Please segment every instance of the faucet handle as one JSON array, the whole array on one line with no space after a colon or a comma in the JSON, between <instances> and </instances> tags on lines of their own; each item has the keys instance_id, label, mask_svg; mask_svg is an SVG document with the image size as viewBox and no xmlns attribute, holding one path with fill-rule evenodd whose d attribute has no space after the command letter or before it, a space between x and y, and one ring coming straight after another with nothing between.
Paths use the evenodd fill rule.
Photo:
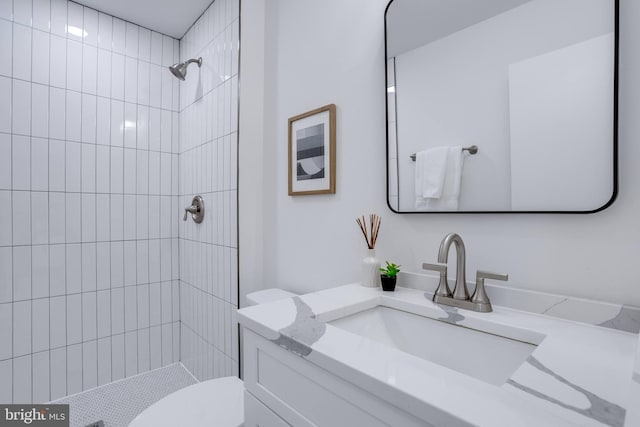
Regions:
<instances>
[{"instance_id":1,"label":"faucet handle","mask_svg":"<svg viewBox=\"0 0 640 427\"><path fill-rule=\"evenodd\" d=\"M488 312L492 311L491 304L488 296L486 293L484 280L487 279L506 281L508 280L508 274L503 274L484 271L478 270L476 276L476 287L474 292L471 298L471 302L476 304L485 306L485 309L481 310L484 312Z\"/></svg>"},{"instance_id":2,"label":"faucet handle","mask_svg":"<svg viewBox=\"0 0 640 427\"><path fill-rule=\"evenodd\" d=\"M422 266L423 269L428 270L439 272L440 278L438 287L435 292L433 296L451 297L452 293L448 285L447 278L447 264L437 264L423 263Z\"/></svg>"}]
</instances>

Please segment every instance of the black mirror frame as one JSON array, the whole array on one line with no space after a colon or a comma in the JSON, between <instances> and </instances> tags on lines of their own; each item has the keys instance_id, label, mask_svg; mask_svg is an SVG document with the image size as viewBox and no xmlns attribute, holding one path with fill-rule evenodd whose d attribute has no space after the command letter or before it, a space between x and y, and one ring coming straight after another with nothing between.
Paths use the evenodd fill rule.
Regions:
<instances>
[{"instance_id":1,"label":"black mirror frame","mask_svg":"<svg viewBox=\"0 0 640 427\"><path fill-rule=\"evenodd\" d=\"M389 122L388 118L389 112L389 105L386 86L388 81L387 59L387 14L390 7L394 0L390 0L385 9L384 20L384 49L385 88L385 125L386 157L385 161L386 165L386 200L388 208L393 212L397 214L591 214L603 211L612 205L616 200L618 193L619 178L618 165L618 136L619 132L618 128L619 76L619 0L612 0L614 3L614 90L613 113L613 186L611 198L603 205L597 209L585 211L435 211L431 212L427 211L402 211L396 210L391 206L389 198Z\"/></svg>"}]
</instances>

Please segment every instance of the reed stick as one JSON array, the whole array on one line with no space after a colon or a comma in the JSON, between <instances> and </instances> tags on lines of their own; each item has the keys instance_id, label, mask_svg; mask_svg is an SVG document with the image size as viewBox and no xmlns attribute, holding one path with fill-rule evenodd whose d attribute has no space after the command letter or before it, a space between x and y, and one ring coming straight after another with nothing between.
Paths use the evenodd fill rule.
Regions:
<instances>
[{"instance_id":1,"label":"reed stick","mask_svg":"<svg viewBox=\"0 0 640 427\"><path fill-rule=\"evenodd\" d=\"M369 214L369 223L368 225L364 215L360 218L356 218L356 222L360 228L362 232L366 242L369 249L374 249L378 236L381 223L381 218L376 214Z\"/></svg>"}]
</instances>

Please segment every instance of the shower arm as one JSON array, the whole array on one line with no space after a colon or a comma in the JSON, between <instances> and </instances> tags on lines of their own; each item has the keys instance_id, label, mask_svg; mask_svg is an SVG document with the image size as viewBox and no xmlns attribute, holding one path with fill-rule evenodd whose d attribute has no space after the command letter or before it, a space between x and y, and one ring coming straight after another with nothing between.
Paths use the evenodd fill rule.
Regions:
<instances>
[{"instance_id":1,"label":"shower arm","mask_svg":"<svg viewBox=\"0 0 640 427\"><path fill-rule=\"evenodd\" d=\"M191 63L197 63L199 68L201 67L202 63L202 57L197 58L199 59L195 59L193 58L188 60L183 63L186 65L187 65Z\"/></svg>"}]
</instances>

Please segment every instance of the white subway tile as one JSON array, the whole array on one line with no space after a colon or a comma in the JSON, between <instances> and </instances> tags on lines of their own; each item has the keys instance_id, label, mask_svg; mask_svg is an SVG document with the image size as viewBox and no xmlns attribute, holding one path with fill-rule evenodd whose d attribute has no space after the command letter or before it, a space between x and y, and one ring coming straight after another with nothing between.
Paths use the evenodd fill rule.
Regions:
<instances>
[{"instance_id":1,"label":"white subway tile","mask_svg":"<svg viewBox=\"0 0 640 427\"><path fill-rule=\"evenodd\" d=\"M123 240L124 226L124 204L123 195L119 194L112 194L110 202L110 218L111 222L110 229L111 232L110 237L112 241L119 241Z\"/></svg>"},{"instance_id":2,"label":"white subway tile","mask_svg":"<svg viewBox=\"0 0 640 427\"><path fill-rule=\"evenodd\" d=\"M48 170L49 174L49 191L65 191L65 178L66 172L65 163L66 159L65 148L65 144L63 141L53 140L49 140L49 156L48 160L49 164Z\"/></svg>"},{"instance_id":3,"label":"white subway tile","mask_svg":"<svg viewBox=\"0 0 640 427\"><path fill-rule=\"evenodd\" d=\"M111 65L112 61L111 52L107 50L98 49L97 56L97 95L104 97L111 97Z\"/></svg>"},{"instance_id":4,"label":"white subway tile","mask_svg":"<svg viewBox=\"0 0 640 427\"><path fill-rule=\"evenodd\" d=\"M139 28L137 25L127 22L126 25L126 41L125 39L126 46L125 51L127 56L131 57L136 58L138 57L139 49L138 51Z\"/></svg>"},{"instance_id":5,"label":"white subway tile","mask_svg":"<svg viewBox=\"0 0 640 427\"><path fill-rule=\"evenodd\" d=\"M82 294L82 337L83 341L89 341L97 339L97 317L96 313L97 307L97 296L96 292L87 292Z\"/></svg>"},{"instance_id":6,"label":"white subway tile","mask_svg":"<svg viewBox=\"0 0 640 427\"><path fill-rule=\"evenodd\" d=\"M80 294L66 295L66 308L67 312L66 317L66 321L67 345L79 343L82 341L82 303Z\"/></svg>"},{"instance_id":7,"label":"white subway tile","mask_svg":"<svg viewBox=\"0 0 640 427\"><path fill-rule=\"evenodd\" d=\"M162 110L161 115L161 124L160 128L161 130L160 139L161 151L166 153L170 153L172 149L171 143L172 133L172 115L171 111L167 110Z\"/></svg>"},{"instance_id":8,"label":"white subway tile","mask_svg":"<svg viewBox=\"0 0 640 427\"><path fill-rule=\"evenodd\" d=\"M162 74L164 70L160 65L150 64L150 76L149 81L150 87L150 91L149 106L156 108L160 108L162 104L161 90L162 86Z\"/></svg>"},{"instance_id":9,"label":"white subway tile","mask_svg":"<svg viewBox=\"0 0 640 427\"><path fill-rule=\"evenodd\" d=\"M0 134L0 189L5 189L9 190L12 189L12 168L11 163L12 139L10 134ZM0 242L2 242L1 238Z\"/></svg>"},{"instance_id":10,"label":"white subway tile","mask_svg":"<svg viewBox=\"0 0 640 427\"><path fill-rule=\"evenodd\" d=\"M79 41L83 41L84 37L83 9L81 5L73 2L69 2L67 8L68 8L67 23L67 37L71 39Z\"/></svg>"},{"instance_id":11,"label":"white subway tile","mask_svg":"<svg viewBox=\"0 0 640 427\"><path fill-rule=\"evenodd\" d=\"M32 24L34 28L36 28L49 33L50 27L50 15L51 7L50 0L33 0Z\"/></svg>"},{"instance_id":12,"label":"white subway tile","mask_svg":"<svg viewBox=\"0 0 640 427\"><path fill-rule=\"evenodd\" d=\"M137 297L137 327L140 329L149 327L150 316L149 307L149 285L143 284L145 285L139 285L136 287Z\"/></svg>"},{"instance_id":13,"label":"white subway tile","mask_svg":"<svg viewBox=\"0 0 640 427\"><path fill-rule=\"evenodd\" d=\"M156 326L161 324L161 292L160 283L151 283L149 286L149 301L150 323L151 326Z\"/></svg>"},{"instance_id":14,"label":"white subway tile","mask_svg":"<svg viewBox=\"0 0 640 427\"><path fill-rule=\"evenodd\" d=\"M31 146L29 137L14 135L12 139L12 160L13 190L30 190L30 156Z\"/></svg>"},{"instance_id":15,"label":"white subway tile","mask_svg":"<svg viewBox=\"0 0 640 427\"><path fill-rule=\"evenodd\" d=\"M103 13L99 13L99 28L98 45L101 49L105 49L110 51L112 48L112 33L113 29L112 18L111 16Z\"/></svg>"},{"instance_id":16,"label":"white subway tile","mask_svg":"<svg viewBox=\"0 0 640 427\"><path fill-rule=\"evenodd\" d=\"M132 103L137 103L138 66L138 61L135 59L130 57L126 57L125 64L125 74L124 78L125 84L125 95L124 97L125 101Z\"/></svg>"},{"instance_id":17,"label":"white subway tile","mask_svg":"<svg viewBox=\"0 0 640 427\"><path fill-rule=\"evenodd\" d=\"M82 90L82 67L83 63L82 56L82 44L72 40L67 40L67 53L66 82L66 88L78 92Z\"/></svg>"},{"instance_id":18,"label":"white subway tile","mask_svg":"<svg viewBox=\"0 0 640 427\"><path fill-rule=\"evenodd\" d=\"M13 17L13 9L12 0L0 0L0 18L3 18L7 20L12 21ZM8 398L10 399L5 400L6 402L10 402L12 398Z\"/></svg>"},{"instance_id":19,"label":"white subway tile","mask_svg":"<svg viewBox=\"0 0 640 427\"><path fill-rule=\"evenodd\" d=\"M123 55L125 54L126 36L126 25L125 21L117 18L113 18L113 22L112 47L113 51Z\"/></svg>"},{"instance_id":20,"label":"white subway tile","mask_svg":"<svg viewBox=\"0 0 640 427\"><path fill-rule=\"evenodd\" d=\"M37 299L31 301L32 305L33 325L32 329L33 333L32 341L33 343L33 347L32 351L35 353L50 349L49 348L49 300L45 298Z\"/></svg>"},{"instance_id":21,"label":"white subway tile","mask_svg":"<svg viewBox=\"0 0 640 427\"><path fill-rule=\"evenodd\" d=\"M110 336L102 339L98 340L98 385L103 385L111 382L111 340Z\"/></svg>"},{"instance_id":22,"label":"white subway tile","mask_svg":"<svg viewBox=\"0 0 640 427\"><path fill-rule=\"evenodd\" d=\"M67 395L67 351L66 346L62 348L57 348L50 351L51 360L50 361L51 383L51 394L50 398L53 400L61 398Z\"/></svg>"},{"instance_id":23,"label":"white subway tile","mask_svg":"<svg viewBox=\"0 0 640 427\"><path fill-rule=\"evenodd\" d=\"M149 239L158 239L160 236L160 196L149 196L149 207L148 214L147 218L149 226Z\"/></svg>"},{"instance_id":24,"label":"white subway tile","mask_svg":"<svg viewBox=\"0 0 640 427\"><path fill-rule=\"evenodd\" d=\"M81 244L66 244L66 294L76 294L82 292L82 286L81 279L82 281L81 269L82 263Z\"/></svg>"},{"instance_id":25,"label":"white subway tile","mask_svg":"<svg viewBox=\"0 0 640 427\"><path fill-rule=\"evenodd\" d=\"M122 147L124 143L124 102L116 100L111 100L111 145L117 147Z\"/></svg>"},{"instance_id":26,"label":"white subway tile","mask_svg":"<svg viewBox=\"0 0 640 427\"><path fill-rule=\"evenodd\" d=\"M67 42L64 38L53 35L50 36L50 58L52 59L49 63L49 81L52 86L61 88L65 88L66 84L66 68Z\"/></svg>"},{"instance_id":27,"label":"white subway tile","mask_svg":"<svg viewBox=\"0 0 640 427\"><path fill-rule=\"evenodd\" d=\"M102 243L97 243L96 247L97 253L97 289L110 289L110 243L106 242Z\"/></svg>"},{"instance_id":28,"label":"white subway tile","mask_svg":"<svg viewBox=\"0 0 640 427\"><path fill-rule=\"evenodd\" d=\"M81 151L81 144L77 143L67 142L66 147L66 160L65 165L66 169L65 182L65 187L67 192L81 192L81 158L82 160Z\"/></svg>"},{"instance_id":29,"label":"white subway tile","mask_svg":"<svg viewBox=\"0 0 640 427\"><path fill-rule=\"evenodd\" d=\"M13 221L12 226L13 230L13 245L31 245L31 224L30 217L31 213L30 194L29 192L19 191L14 191L12 195L12 200L13 214L12 212Z\"/></svg>"},{"instance_id":30,"label":"white subway tile","mask_svg":"<svg viewBox=\"0 0 640 427\"><path fill-rule=\"evenodd\" d=\"M92 46L97 46L98 42L98 36L99 20L98 13L96 10L86 7L84 9L84 30L86 34L84 38L84 43L88 44Z\"/></svg>"},{"instance_id":31,"label":"white subway tile","mask_svg":"<svg viewBox=\"0 0 640 427\"><path fill-rule=\"evenodd\" d=\"M124 285L123 268L123 242L111 242L111 287L114 288L122 287ZM113 331L116 333L122 332L122 330L118 329ZM115 326L115 319L114 324Z\"/></svg>"},{"instance_id":32,"label":"white subway tile","mask_svg":"<svg viewBox=\"0 0 640 427\"><path fill-rule=\"evenodd\" d=\"M16 78L26 80L31 80L31 62L32 40L32 30L28 27L13 23L13 77Z\"/></svg>"},{"instance_id":33,"label":"white subway tile","mask_svg":"<svg viewBox=\"0 0 640 427\"><path fill-rule=\"evenodd\" d=\"M13 352L13 341L12 337L13 329L13 304L9 303L0 304L0 321L3 326L0 330L0 340L3 344L0 348L0 360L12 358Z\"/></svg>"},{"instance_id":34,"label":"white subway tile","mask_svg":"<svg viewBox=\"0 0 640 427\"><path fill-rule=\"evenodd\" d=\"M77 344L67 347L67 392L69 395L78 393L82 391L82 344Z\"/></svg>"},{"instance_id":35,"label":"white subway tile","mask_svg":"<svg viewBox=\"0 0 640 427\"><path fill-rule=\"evenodd\" d=\"M160 167L161 162L160 160L162 155L158 152L153 151L149 152L149 194L158 195L160 194L160 176L161 172Z\"/></svg>"},{"instance_id":36,"label":"white subway tile","mask_svg":"<svg viewBox=\"0 0 640 427\"><path fill-rule=\"evenodd\" d=\"M13 42L13 27L11 21L0 20L0 74L11 78L13 62L12 60Z\"/></svg>"},{"instance_id":37,"label":"white subway tile","mask_svg":"<svg viewBox=\"0 0 640 427\"><path fill-rule=\"evenodd\" d=\"M173 86L174 80L176 80L174 76L168 72L163 67L161 75L161 86L160 90L161 100L161 105L163 109L167 110L171 110L173 107L173 98L172 100L173 92ZM156 88L154 85L154 89ZM193 77L196 78L197 76Z\"/></svg>"},{"instance_id":38,"label":"white subway tile","mask_svg":"<svg viewBox=\"0 0 640 427\"><path fill-rule=\"evenodd\" d=\"M136 148L137 124L137 107L134 103L125 102L124 107L124 146L132 149Z\"/></svg>"},{"instance_id":39,"label":"white subway tile","mask_svg":"<svg viewBox=\"0 0 640 427\"><path fill-rule=\"evenodd\" d=\"M138 369L140 373L147 372L150 368L150 350L149 348L150 344L149 329L140 329L137 334L138 340Z\"/></svg>"},{"instance_id":40,"label":"white subway tile","mask_svg":"<svg viewBox=\"0 0 640 427\"><path fill-rule=\"evenodd\" d=\"M135 241L125 241L124 244L124 286L131 287L136 285L136 276L137 272L136 257L137 250Z\"/></svg>"},{"instance_id":41,"label":"white subway tile","mask_svg":"<svg viewBox=\"0 0 640 427\"><path fill-rule=\"evenodd\" d=\"M49 240L49 207L48 202L49 196L47 192L31 192L31 226L32 230L31 243L35 245L42 244L47 244Z\"/></svg>"},{"instance_id":42,"label":"white subway tile","mask_svg":"<svg viewBox=\"0 0 640 427\"><path fill-rule=\"evenodd\" d=\"M49 252L50 262L49 260L50 288L50 295L52 296L65 295L66 291L66 274L65 270L66 262L66 249L64 244L58 245L51 245ZM51 224L52 228L55 225ZM62 331L64 333L64 326Z\"/></svg>"},{"instance_id":43,"label":"white subway tile","mask_svg":"<svg viewBox=\"0 0 640 427\"><path fill-rule=\"evenodd\" d=\"M81 187L83 192L96 192L96 146L87 144L82 144L81 149Z\"/></svg>"},{"instance_id":44,"label":"white subway tile","mask_svg":"<svg viewBox=\"0 0 640 427\"><path fill-rule=\"evenodd\" d=\"M113 52L111 58L111 97L118 100L124 100L125 88L125 58L123 55Z\"/></svg>"},{"instance_id":45,"label":"white subway tile","mask_svg":"<svg viewBox=\"0 0 640 427\"><path fill-rule=\"evenodd\" d=\"M110 173L111 193L123 194L124 161L124 149L119 147L111 147Z\"/></svg>"},{"instance_id":46,"label":"white subway tile","mask_svg":"<svg viewBox=\"0 0 640 427\"><path fill-rule=\"evenodd\" d=\"M107 146L98 145L96 148L96 189L98 193L108 193L110 186L110 169L111 149Z\"/></svg>"},{"instance_id":47,"label":"white subway tile","mask_svg":"<svg viewBox=\"0 0 640 427\"><path fill-rule=\"evenodd\" d=\"M139 30L138 58L142 61L149 62L151 53L151 33L148 29L140 27Z\"/></svg>"},{"instance_id":48,"label":"white subway tile","mask_svg":"<svg viewBox=\"0 0 640 427\"><path fill-rule=\"evenodd\" d=\"M124 213L125 217L124 224L124 240L134 240L137 238L136 227L136 208L138 196L133 194L129 195L124 195ZM135 178L135 169L134 171L134 180ZM135 162L134 165L135 168Z\"/></svg>"},{"instance_id":49,"label":"white subway tile","mask_svg":"<svg viewBox=\"0 0 640 427\"><path fill-rule=\"evenodd\" d=\"M11 111L12 90L12 86L10 78L0 76L0 132L11 133L12 109Z\"/></svg>"},{"instance_id":50,"label":"white subway tile","mask_svg":"<svg viewBox=\"0 0 640 427\"><path fill-rule=\"evenodd\" d=\"M61 347L66 345L66 296L58 296L50 299L50 344L51 348Z\"/></svg>"},{"instance_id":51,"label":"white subway tile","mask_svg":"<svg viewBox=\"0 0 640 427\"><path fill-rule=\"evenodd\" d=\"M145 284L149 283L149 242L146 240L138 240L137 243L137 284ZM145 325L148 326L148 323ZM147 293L148 295L148 288ZM147 312L148 314L148 307Z\"/></svg>"},{"instance_id":52,"label":"white subway tile","mask_svg":"<svg viewBox=\"0 0 640 427\"><path fill-rule=\"evenodd\" d=\"M83 373L82 371L83 385L83 391L97 387L98 383L98 369L97 362L98 358L97 349L97 341L91 341L82 343Z\"/></svg>"},{"instance_id":53,"label":"white subway tile","mask_svg":"<svg viewBox=\"0 0 640 427\"><path fill-rule=\"evenodd\" d=\"M49 153L49 143L47 139L33 138L31 140L31 189L34 191L47 191L49 188L49 175L48 171ZM0 136L0 156L2 156L2 139ZM2 183L2 174L0 171L0 188L3 188ZM11 168L7 169L10 173Z\"/></svg>"},{"instance_id":54,"label":"white subway tile","mask_svg":"<svg viewBox=\"0 0 640 427\"><path fill-rule=\"evenodd\" d=\"M47 138L49 130L49 89L47 86L38 84L32 84L32 89L31 94L32 98L31 103L31 117L32 121L31 134L37 137Z\"/></svg>"},{"instance_id":55,"label":"white subway tile","mask_svg":"<svg viewBox=\"0 0 640 427\"><path fill-rule=\"evenodd\" d=\"M162 34L152 31L151 34L151 51L150 62L159 66L162 62L163 38Z\"/></svg>"},{"instance_id":56,"label":"white subway tile","mask_svg":"<svg viewBox=\"0 0 640 427\"><path fill-rule=\"evenodd\" d=\"M66 193L66 211L65 216L66 224L65 229L66 243L77 243L81 242L81 198L79 193Z\"/></svg>"},{"instance_id":57,"label":"white subway tile","mask_svg":"<svg viewBox=\"0 0 640 427\"><path fill-rule=\"evenodd\" d=\"M149 109L149 149L153 151L161 151L161 146L162 122L162 111L159 109L153 107Z\"/></svg>"},{"instance_id":58,"label":"white subway tile","mask_svg":"<svg viewBox=\"0 0 640 427\"><path fill-rule=\"evenodd\" d=\"M7 246L12 244L12 231L11 222L12 224L11 216L13 213L12 209L11 196L11 191L0 190L0 246Z\"/></svg>"},{"instance_id":59,"label":"white subway tile","mask_svg":"<svg viewBox=\"0 0 640 427\"><path fill-rule=\"evenodd\" d=\"M44 31L33 30L32 65L32 78L33 82L47 85L49 82L49 70L50 58L49 54L50 50L50 38L49 33L43 32Z\"/></svg>"},{"instance_id":60,"label":"white subway tile","mask_svg":"<svg viewBox=\"0 0 640 427\"><path fill-rule=\"evenodd\" d=\"M96 194L96 225L97 241L106 241L110 240L110 194Z\"/></svg>"},{"instance_id":61,"label":"white subway tile","mask_svg":"<svg viewBox=\"0 0 640 427\"><path fill-rule=\"evenodd\" d=\"M106 337L111 335L111 290L103 290L97 292L97 307L96 311L97 319L97 337L100 338Z\"/></svg>"},{"instance_id":62,"label":"white subway tile","mask_svg":"<svg viewBox=\"0 0 640 427\"><path fill-rule=\"evenodd\" d=\"M82 94L82 116L81 120L82 134L82 142L93 144L97 143L96 142L97 118L97 97L89 94ZM93 166L95 166L95 162Z\"/></svg>"},{"instance_id":63,"label":"white subway tile","mask_svg":"<svg viewBox=\"0 0 640 427\"><path fill-rule=\"evenodd\" d=\"M160 326L154 326L150 328L150 369L156 369L162 366L161 330Z\"/></svg>"},{"instance_id":64,"label":"white subway tile","mask_svg":"<svg viewBox=\"0 0 640 427\"><path fill-rule=\"evenodd\" d=\"M163 324L162 327L162 365L166 366L174 362L173 357L173 329L171 324Z\"/></svg>"},{"instance_id":65,"label":"white subway tile","mask_svg":"<svg viewBox=\"0 0 640 427\"><path fill-rule=\"evenodd\" d=\"M13 80L12 98L12 133L23 135L30 135L31 119L31 83L19 80Z\"/></svg>"},{"instance_id":66,"label":"white subway tile","mask_svg":"<svg viewBox=\"0 0 640 427\"><path fill-rule=\"evenodd\" d=\"M95 243L84 243L82 246L82 292L96 291L97 287L97 267L96 262L97 256Z\"/></svg>"},{"instance_id":67,"label":"white subway tile","mask_svg":"<svg viewBox=\"0 0 640 427\"><path fill-rule=\"evenodd\" d=\"M32 391L32 402L41 404L50 401L50 355L48 350L40 353L33 354L32 359L33 378Z\"/></svg>"},{"instance_id":68,"label":"white subway tile","mask_svg":"<svg viewBox=\"0 0 640 427\"><path fill-rule=\"evenodd\" d=\"M137 292L135 286L128 286L124 288L124 319L125 331L128 332L133 331L137 329L137 300Z\"/></svg>"},{"instance_id":69,"label":"white subway tile","mask_svg":"<svg viewBox=\"0 0 640 427\"><path fill-rule=\"evenodd\" d=\"M138 340L136 331L132 331L125 334L125 373L126 377L138 374Z\"/></svg>"},{"instance_id":70,"label":"white subway tile","mask_svg":"<svg viewBox=\"0 0 640 427\"><path fill-rule=\"evenodd\" d=\"M84 44L82 48L82 91L93 95L97 94L97 77L98 73L97 69L98 65L98 50L96 47L86 44Z\"/></svg>"},{"instance_id":71,"label":"white subway tile","mask_svg":"<svg viewBox=\"0 0 640 427\"><path fill-rule=\"evenodd\" d=\"M96 143L99 145L110 145L110 130L111 104L109 99L101 97L97 97L97 109L96 132Z\"/></svg>"},{"instance_id":72,"label":"white subway tile","mask_svg":"<svg viewBox=\"0 0 640 427\"><path fill-rule=\"evenodd\" d=\"M97 196L94 194L82 194L82 228L81 230L83 242L94 242L97 240L96 235L96 220L97 216L96 211L96 200Z\"/></svg>"},{"instance_id":73,"label":"white subway tile","mask_svg":"<svg viewBox=\"0 0 640 427\"><path fill-rule=\"evenodd\" d=\"M31 355L26 355L26 356L15 358L13 361L13 378L18 380L13 382L13 398L15 402L32 402L32 392L31 388L32 382L32 376Z\"/></svg>"},{"instance_id":74,"label":"white subway tile","mask_svg":"<svg viewBox=\"0 0 640 427\"><path fill-rule=\"evenodd\" d=\"M65 125L66 121L65 117L66 107L66 95L64 89L50 87L49 94L49 137L54 139L61 140L65 140Z\"/></svg>"},{"instance_id":75,"label":"white subway tile","mask_svg":"<svg viewBox=\"0 0 640 427\"><path fill-rule=\"evenodd\" d=\"M122 334L120 335L116 335L112 337L112 380L115 381L125 378L125 358L124 339L124 335Z\"/></svg>"},{"instance_id":76,"label":"white subway tile","mask_svg":"<svg viewBox=\"0 0 640 427\"><path fill-rule=\"evenodd\" d=\"M31 321L31 301L22 301L13 303L13 356L14 358L26 355L31 353L32 344L31 339Z\"/></svg>"},{"instance_id":77,"label":"white subway tile","mask_svg":"<svg viewBox=\"0 0 640 427\"><path fill-rule=\"evenodd\" d=\"M139 105L137 115L137 124L136 128L137 132L137 146L138 150L149 150L149 107Z\"/></svg>"},{"instance_id":78,"label":"white subway tile","mask_svg":"<svg viewBox=\"0 0 640 427\"><path fill-rule=\"evenodd\" d=\"M32 298L41 298L48 297L50 292L49 285L49 248L46 244L39 246L32 246Z\"/></svg>"}]
</instances>

